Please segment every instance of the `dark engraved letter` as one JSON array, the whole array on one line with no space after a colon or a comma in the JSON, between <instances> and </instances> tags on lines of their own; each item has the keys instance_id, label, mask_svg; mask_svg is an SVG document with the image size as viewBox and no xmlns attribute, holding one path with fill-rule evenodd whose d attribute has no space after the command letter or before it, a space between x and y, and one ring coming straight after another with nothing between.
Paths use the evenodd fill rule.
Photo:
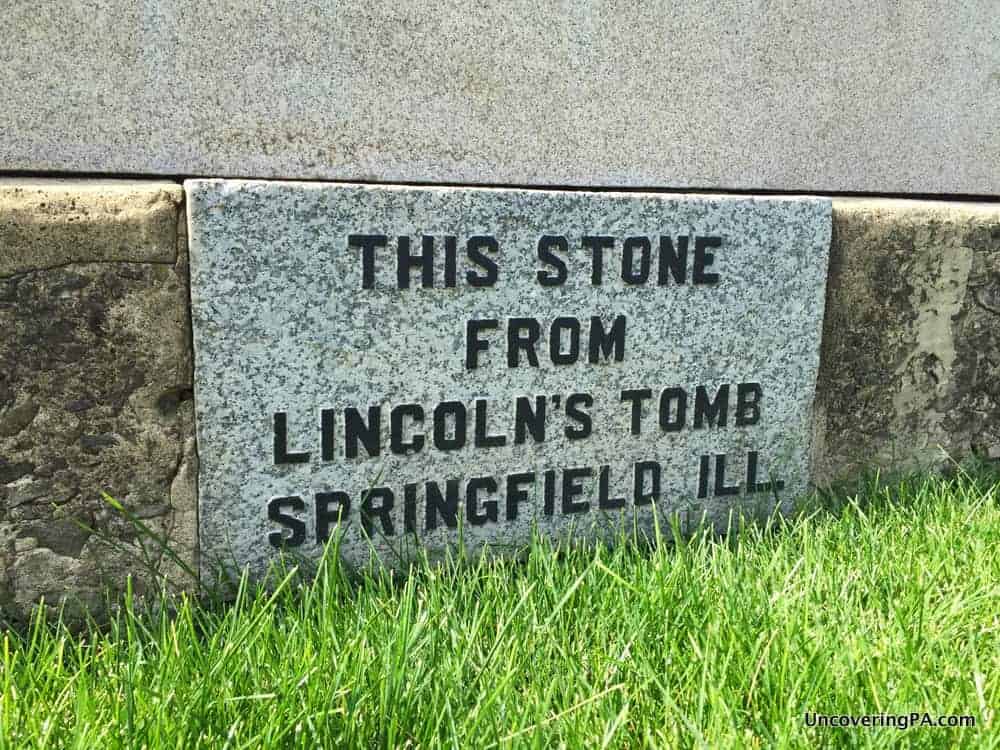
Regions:
<instances>
[{"instance_id":1,"label":"dark engraved letter","mask_svg":"<svg viewBox=\"0 0 1000 750\"><path fill-rule=\"evenodd\" d=\"M686 283L687 267L688 236L677 237L677 246L675 252L674 243L670 237L661 237L658 264L658 285L663 286L668 283L668 274L672 275L675 284L682 284Z\"/></svg>"},{"instance_id":2,"label":"dark engraved letter","mask_svg":"<svg viewBox=\"0 0 1000 750\"><path fill-rule=\"evenodd\" d=\"M422 237L422 252L418 255L412 255L410 251L410 238L402 235L398 238L397 259L397 285L399 289L406 289L410 287L410 279L411 269L418 267L421 269L421 283L424 288L433 287L434 275L434 244L433 237Z\"/></svg>"},{"instance_id":3,"label":"dark engraved letter","mask_svg":"<svg viewBox=\"0 0 1000 750\"><path fill-rule=\"evenodd\" d=\"M458 401L445 401L436 406L434 412L434 446L440 450L456 450L464 447L466 440L467 415L465 405ZM449 416L454 417L455 425L454 435L449 438L447 434L447 420Z\"/></svg>"},{"instance_id":4,"label":"dark engraved letter","mask_svg":"<svg viewBox=\"0 0 1000 750\"><path fill-rule=\"evenodd\" d=\"M580 344L580 322L574 317L557 317L553 322L550 329L550 358L554 364L572 364L579 358ZM567 353L562 351L564 331L568 332L569 344Z\"/></svg>"},{"instance_id":5,"label":"dark engraved letter","mask_svg":"<svg viewBox=\"0 0 1000 750\"><path fill-rule=\"evenodd\" d=\"M652 398L652 393L651 389L646 388L644 389L626 389L621 391L621 401L627 401L631 403L631 434L635 435L639 435L641 431L642 401Z\"/></svg>"},{"instance_id":6,"label":"dark engraved letter","mask_svg":"<svg viewBox=\"0 0 1000 750\"><path fill-rule=\"evenodd\" d=\"M634 489L633 498L635 506L644 506L660 501L661 483L661 468L658 462L650 461L645 461L634 464ZM644 491L647 474L650 478L651 488L649 493Z\"/></svg>"},{"instance_id":7,"label":"dark engraved letter","mask_svg":"<svg viewBox=\"0 0 1000 750\"><path fill-rule=\"evenodd\" d=\"M534 472L522 472L508 475L506 483L506 517L507 521L514 520L518 517L518 504L529 500L529 494L521 485L534 483L536 476Z\"/></svg>"},{"instance_id":8,"label":"dark engraved letter","mask_svg":"<svg viewBox=\"0 0 1000 750\"><path fill-rule=\"evenodd\" d=\"M310 452L289 452L287 445L287 414L283 412L276 412L273 416L273 424L274 434L273 438L274 456L274 464L288 464L306 463L310 460Z\"/></svg>"},{"instance_id":9,"label":"dark engraved letter","mask_svg":"<svg viewBox=\"0 0 1000 750\"><path fill-rule=\"evenodd\" d=\"M706 422L708 426L726 427L729 396L729 384L724 384L719 387L714 400L710 400L706 386L697 386L696 393L693 424L694 428L702 428Z\"/></svg>"},{"instance_id":10,"label":"dark engraved letter","mask_svg":"<svg viewBox=\"0 0 1000 750\"><path fill-rule=\"evenodd\" d=\"M514 444L523 444L526 440L526 432L530 432L534 442L543 442L545 438L546 406L546 397L542 396L535 397L535 407L532 411L529 397L519 396L515 401L515 431Z\"/></svg>"},{"instance_id":11,"label":"dark engraved letter","mask_svg":"<svg viewBox=\"0 0 1000 750\"><path fill-rule=\"evenodd\" d=\"M271 545L277 548L300 546L304 542L306 535L305 523L296 517L283 512L283 508L287 507L294 512L302 512L305 508L304 502L300 496L274 497L268 503L268 516L269 520L277 523L286 528L291 530L291 534L286 537L281 529L269 533L268 540Z\"/></svg>"},{"instance_id":12,"label":"dark engraved letter","mask_svg":"<svg viewBox=\"0 0 1000 750\"><path fill-rule=\"evenodd\" d=\"M477 287L493 286L496 282L498 277L498 268L496 262L482 251L494 253L499 251L498 241L493 236L472 236L467 243L467 256L486 273L480 274L472 270L468 271L466 275L467 282L470 286Z\"/></svg>"},{"instance_id":13,"label":"dark engraved letter","mask_svg":"<svg viewBox=\"0 0 1000 750\"><path fill-rule=\"evenodd\" d=\"M475 402L475 423L474 446L483 448L498 447L505 445L507 440L506 435L492 435L488 434L487 416L488 402L486 399L477 399Z\"/></svg>"},{"instance_id":14,"label":"dark engraved letter","mask_svg":"<svg viewBox=\"0 0 1000 750\"><path fill-rule=\"evenodd\" d=\"M425 530L432 530L437 528L438 523L437 519L439 514L448 528L456 528L458 523L457 518L457 513L459 497L459 480L455 479L446 480L446 495L442 496L438 483L431 481L425 482L425 497L426 513Z\"/></svg>"},{"instance_id":15,"label":"dark engraved letter","mask_svg":"<svg viewBox=\"0 0 1000 750\"><path fill-rule=\"evenodd\" d=\"M592 250L592 285L599 285L602 283L603 271L603 251L606 249L613 249L614 245L614 238L610 236L583 236L582 241L583 247Z\"/></svg>"},{"instance_id":16,"label":"dark engraved letter","mask_svg":"<svg viewBox=\"0 0 1000 750\"><path fill-rule=\"evenodd\" d=\"M651 244L648 237L627 237L624 242L621 277L628 284L633 285L646 283L649 277L651 264ZM637 250L640 256L638 272L634 267L634 257Z\"/></svg>"},{"instance_id":17,"label":"dark engraved letter","mask_svg":"<svg viewBox=\"0 0 1000 750\"><path fill-rule=\"evenodd\" d=\"M583 486L578 480L591 476L593 472L592 467L582 467L578 468L568 468L563 471L562 494L562 513L571 514L589 511L589 500L576 501L572 499L583 494Z\"/></svg>"},{"instance_id":18,"label":"dark engraved letter","mask_svg":"<svg viewBox=\"0 0 1000 750\"><path fill-rule=\"evenodd\" d=\"M336 411L333 409L321 409L321 453L323 461L331 461L335 459L335 433L336 423L335 419Z\"/></svg>"},{"instance_id":19,"label":"dark engraved letter","mask_svg":"<svg viewBox=\"0 0 1000 750\"><path fill-rule=\"evenodd\" d=\"M598 363L602 354L605 360L613 353L615 361L622 361L624 356L626 325L626 315L617 315L612 323L610 331L606 331L602 319L598 316L592 316L589 343L589 363Z\"/></svg>"},{"instance_id":20,"label":"dark engraved letter","mask_svg":"<svg viewBox=\"0 0 1000 750\"><path fill-rule=\"evenodd\" d=\"M414 423L422 424L424 419L424 412L421 406L414 403L398 405L392 409L390 416L390 448L392 453L396 455L404 455L418 452L423 448L425 441L424 435L420 433L414 434L409 442L405 440L404 418L409 417Z\"/></svg>"},{"instance_id":21,"label":"dark engraved letter","mask_svg":"<svg viewBox=\"0 0 1000 750\"><path fill-rule=\"evenodd\" d=\"M456 237L452 236L445 236L445 254L444 277L444 284L446 288L455 288L457 283Z\"/></svg>"},{"instance_id":22,"label":"dark engraved letter","mask_svg":"<svg viewBox=\"0 0 1000 750\"><path fill-rule=\"evenodd\" d=\"M522 349L527 354L528 364L533 367L539 367L537 354L535 347L540 336L540 326L537 320L530 318L512 318L508 320L507 339L507 347L508 367L515 368L519 366L520 358L519 353Z\"/></svg>"},{"instance_id":23,"label":"dark engraved letter","mask_svg":"<svg viewBox=\"0 0 1000 750\"><path fill-rule=\"evenodd\" d=\"M383 536L394 536L394 528L391 516L391 511L394 506L394 493L387 487L375 487L364 494L360 512L361 520L364 533L367 537L371 537L374 530L373 518L378 517L381 522ZM373 500L379 500L378 506L374 504Z\"/></svg>"},{"instance_id":24,"label":"dark engraved letter","mask_svg":"<svg viewBox=\"0 0 1000 750\"><path fill-rule=\"evenodd\" d=\"M592 418L590 414L580 409L580 406L588 409L593 406L594 401L591 395L584 393L575 393L568 396L566 400L566 415L577 424L575 425L566 425L565 434L567 438L572 440L583 439L589 436L592 431Z\"/></svg>"},{"instance_id":25,"label":"dark engraved letter","mask_svg":"<svg viewBox=\"0 0 1000 750\"><path fill-rule=\"evenodd\" d=\"M466 355L465 364L467 369L476 369L478 366L478 353L482 351L486 351L488 347L488 342L479 338L478 333L482 331L494 329L498 328L499 322L497 319L473 319L466 322Z\"/></svg>"},{"instance_id":26,"label":"dark engraved letter","mask_svg":"<svg viewBox=\"0 0 1000 750\"><path fill-rule=\"evenodd\" d=\"M359 455L358 446L359 442L363 445L369 456L380 456L380 426L381 406L371 406L368 410L368 424L366 425L358 409L351 407L344 409L344 424L345 458L354 458Z\"/></svg>"},{"instance_id":27,"label":"dark engraved letter","mask_svg":"<svg viewBox=\"0 0 1000 750\"><path fill-rule=\"evenodd\" d=\"M468 522L475 526L483 525L489 521L498 522L498 511L497 500L493 498L482 502L483 512L479 513L479 506L478 495L480 490L490 493L495 494L498 488L497 481L491 476L470 478L466 490L466 509Z\"/></svg>"},{"instance_id":28,"label":"dark engraved letter","mask_svg":"<svg viewBox=\"0 0 1000 750\"><path fill-rule=\"evenodd\" d=\"M759 455L758 451L748 451L747 458L747 476L746 493L750 494L775 490L782 490L785 483L781 480L776 480L757 483L758 467L758 459Z\"/></svg>"},{"instance_id":29,"label":"dark engraved letter","mask_svg":"<svg viewBox=\"0 0 1000 750\"><path fill-rule=\"evenodd\" d=\"M344 492L320 492L315 495L316 508L315 509L317 542L322 544L328 541L330 537L331 527L347 521L351 503L348 494Z\"/></svg>"},{"instance_id":30,"label":"dark engraved letter","mask_svg":"<svg viewBox=\"0 0 1000 750\"><path fill-rule=\"evenodd\" d=\"M544 235L539 240L537 250L538 259L556 269L554 273L547 269L541 269L537 271L537 281L542 286L555 286L564 284L568 277L567 267L565 261L553 253L553 249L563 253L568 253L568 244L565 237L557 235Z\"/></svg>"},{"instance_id":31,"label":"dark engraved letter","mask_svg":"<svg viewBox=\"0 0 1000 750\"><path fill-rule=\"evenodd\" d=\"M665 432L679 432L683 427L685 422L687 399L687 393L680 387L672 387L664 390L661 395L659 407L659 422L661 429ZM676 402L676 411L671 408L672 402Z\"/></svg>"},{"instance_id":32,"label":"dark engraved letter","mask_svg":"<svg viewBox=\"0 0 1000 750\"><path fill-rule=\"evenodd\" d=\"M360 247L362 251L362 288L369 289L374 288L375 270L375 250L386 246L388 238L384 235L374 235L352 234L348 236L348 247Z\"/></svg>"},{"instance_id":33,"label":"dark engraved letter","mask_svg":"<svg viewBox=\"0 0 1000 750\"><path fill-rule=\"evenodd\" d=\"M726 496L738 494L740 489L739 484L732 486L725 485L726 473L726 460L727 458L725 454L717 454L715 458L715 477L714 496Z\"/></svg>"},{"instance_id":34,"label":"dark engraved letter","mask_svg":"<svg viewBox=\"0 0 1000 750\"><path fill-rule=\"evenodd\" d=\"M606 510L623 508L625 505L625 497L620 497L614 498L610 496L610 465L605 465L600 467L599 478L599 491L598 495L599 501L599 508Z\"/></svg>"},{"instance_id":35,"label":"dark engraved letter","mask_svg":"<svg viewBox=\"0 0 1000 750\"><path fill-rule=\"evenodd\" d=\"M700 455L698 490L697 498L703 499L708 497L708 489L710 462L710 455Z\"/></svg>"},{"instance_id":36,"label":"dark engraved letter","mask_svg":"<svg viewBox=\"0 0 1000 750\"><path fill-rule=\"evenodd\" d=\"M543 496L544 500L544 514L551 517L554 513L555 505L556 474L555 470L547 470L544 474Z\"/></svg>"},{"instance_id":37,"label":"dark engraved letter","mask_svg":"<svg viewBox=\"0 0 1000 750\"><path fill-rule=\"evenodd\" d=\"M762 386L758 383L742 383L737 386L737 405L735 419L735 425L739 427L754 425L760 420L760 402L762 395Z\"/></svg>"},{"instance_id":38,"label":"dark engraved letter","mask_svg":"<svg viewBox=\"0 0 1000 750\"><path fill-rule=\"evenodd\" d=\"M692 280L694 284L716 284L719 279L719 273L707 272L704 270L714 264L714 253L706 252L706 248L716 248L722 245L721 237L706 236L708 237L697 236L695 240L695 248Z\"/></svg>"},{"instance_id":39,"label":"dark engraved letter","mask_svg":"<svg viewBox=\"0 0 1000 750\"><path fill-rule=\"evenodd\" d=\"M418 485L415 483L406 483L404 486L404 533L411 533L416 534L417 530L417 489Z\"/></svg>"}]
</instances>

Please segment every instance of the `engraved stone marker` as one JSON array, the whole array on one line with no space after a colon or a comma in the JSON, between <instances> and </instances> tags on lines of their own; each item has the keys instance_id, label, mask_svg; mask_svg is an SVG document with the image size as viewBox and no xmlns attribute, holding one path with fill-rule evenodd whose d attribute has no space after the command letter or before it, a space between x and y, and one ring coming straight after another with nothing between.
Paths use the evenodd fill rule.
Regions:
<instances>
[{"instance_id":1,"label":"engraved stone marker","mask_svg":"<svg viewBox=\"0 0 1000 750\"><path fill-rule=\"evenodd\" d=\"M342 555L358 563L374 551L389 564L419 543L435 551L462 540L468 547L519 547L532 535L595 534L622 524L648 526L676 510L724 523L730 507L766 509L807 489L811 425L832 214L829 200L214 180L188 181L202 550L204 563L233 562L259 570L282 548L313 556L342 523Z\"/></svg>"}]
</instances>

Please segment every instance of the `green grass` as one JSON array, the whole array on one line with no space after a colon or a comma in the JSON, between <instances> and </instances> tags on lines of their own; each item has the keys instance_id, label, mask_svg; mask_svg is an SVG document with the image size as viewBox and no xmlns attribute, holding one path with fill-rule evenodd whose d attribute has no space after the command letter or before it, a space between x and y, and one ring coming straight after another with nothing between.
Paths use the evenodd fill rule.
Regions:
<instances>
[{"instance_id":1,"label":"green grass","mask_svg":"<svg viewBox=\"0 0 1000 750\"><path fill-rule=\"evenodd\" d=\"M270 593L244 584L236 602L223 606L182 601L173 617L123 614L102 629L76 635L38 619L26 632L3 634L0 685L3 746L145 747L491 747L800 747L825 746L1000 747L1000 505L997 475L981 470L947 478L917 477L846 499L836 511L821 510L767 529L749 528L721 543L702 536L644 551L631 544L599 549L556 549L537 544L522 563L496 560L422 568L404 579L374 576L357 579L330 559L310 586L289 575ZM806 727L804 712L972 714L976 728L847 729Z\"/></svg>"}]
</instances>

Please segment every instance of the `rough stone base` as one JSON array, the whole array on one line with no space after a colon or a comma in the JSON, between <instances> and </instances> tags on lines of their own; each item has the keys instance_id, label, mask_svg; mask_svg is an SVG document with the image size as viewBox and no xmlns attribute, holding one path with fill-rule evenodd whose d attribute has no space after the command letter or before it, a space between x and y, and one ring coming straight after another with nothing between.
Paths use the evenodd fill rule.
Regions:
<instances>
[{"instance_id":1,"label":"rough stone base","mask_svg":"<svg viewBox=\"0 0 1000 750\"><path fill-rule=\"evenodd\" d=\"M1000 459L1000 204L865 199L836 200L820 372L817 385L814 481L821 485L851 477L863 469L901 470L938 467L973 453Z\"/></svg>"},{"instance_id":2,"label":"rough stone base","mask_svg":"<svg viewBox=\"0 0 1000 750\"><path fill-rule=\"evenodd\" d=\"M0 611L4 620L21 621L39 599L66 605L69 616L102 608L104 590L119 591L130 573L140 594L158 571L181 583L182 572L164 561L158 545L138 542L135 526L103 502L100 492L107 491L156 532L167 536L182 558L193 565L197 533L195 492L196 458L193 434L192 363L189 335L186 247L181 186L165 182L11 180L0 182L0 427Z\"/></svg>"},{"instance_id":3,"label":"rough stone base","mask_svg":"<svg viewBox=\"0 0 1000 750\"><path fill-rule=\"evenodd\" d=\"M105 592L118 593L130 573L141 593L162 576L175 585L192 583L125 519L102 502L100 491L107 491L169 543L186 564L197 570L196 477L187 259L182 187L168 181L0 180L0 621L24 621L36 602L64 603L70 616L103 609ZM1000 204L874 200L834 200L834 224L813 444L814 481L821 486L854 477L864 469L934 468L971 454L1000 459Z\"/></svg>"}]
</instances>

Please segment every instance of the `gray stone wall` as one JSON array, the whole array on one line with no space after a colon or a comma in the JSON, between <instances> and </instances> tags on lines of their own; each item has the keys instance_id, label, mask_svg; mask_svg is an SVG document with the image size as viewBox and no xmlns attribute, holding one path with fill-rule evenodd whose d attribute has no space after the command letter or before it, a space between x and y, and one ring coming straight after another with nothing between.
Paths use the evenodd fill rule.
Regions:
<instances>
[{"instance_id":1,"label":"gray stone wall","mask_svg":"<svg viewBox=\"0 0 1000 750\"><path fill-rule=\"evenodd\" d=\"M0 180L0 475L0 618L21 621L37 601L64 602L72 615L101 605L104 590L119 591L130 573L141 591L159 583L152 570L176 585L191 583L154 545L144 545L133 526L103 502L99 493L106 490L169 542L187 564L197 565L196 460L184 198L181 186L168 181ZM813 442L813 479L820 485L851 478L864 468L899 469L938 466L973 453L1000 459L1000 204L836 199Z\"/></svg>"},{"instance_id":2,"label":"gray stone wall","mask_svg":"<svg viewBox=\"0 0 1000 750\"><path fill-rule=\"evenodd\" d=\"M139 174L527 185L638 186L690 189L849 191L874 193L997 194L1000 190L1000 62L996 0L803 0L775 3L746 0L507 2L352 0L313 3L229 0L207 4L194 0L49 0L5 3L0 51L0 169Z\"/></svg>"},{"instance_id":3,"label":"gray stone wall","mask_svg":"<svg viewBox=\"0 0 1000 750\"><path fill-rule=\"evenodd\" d=\"M36 601L65 602L70 615L101 607L104 589L120 590L128 574L134 575L138 592L153 584L153 568L179 583L184 578L153 544L144 553L133 526L101 500L100 491L109 492L153 530L170 538L181 557L193 563L197 536L195 489L196 458L193 434L192 367L188 311L188 280L182 188L169 182L6 180L0 182L0 405L0 614L7 620L22 619Z\"/></svg>"}]
</instances>

